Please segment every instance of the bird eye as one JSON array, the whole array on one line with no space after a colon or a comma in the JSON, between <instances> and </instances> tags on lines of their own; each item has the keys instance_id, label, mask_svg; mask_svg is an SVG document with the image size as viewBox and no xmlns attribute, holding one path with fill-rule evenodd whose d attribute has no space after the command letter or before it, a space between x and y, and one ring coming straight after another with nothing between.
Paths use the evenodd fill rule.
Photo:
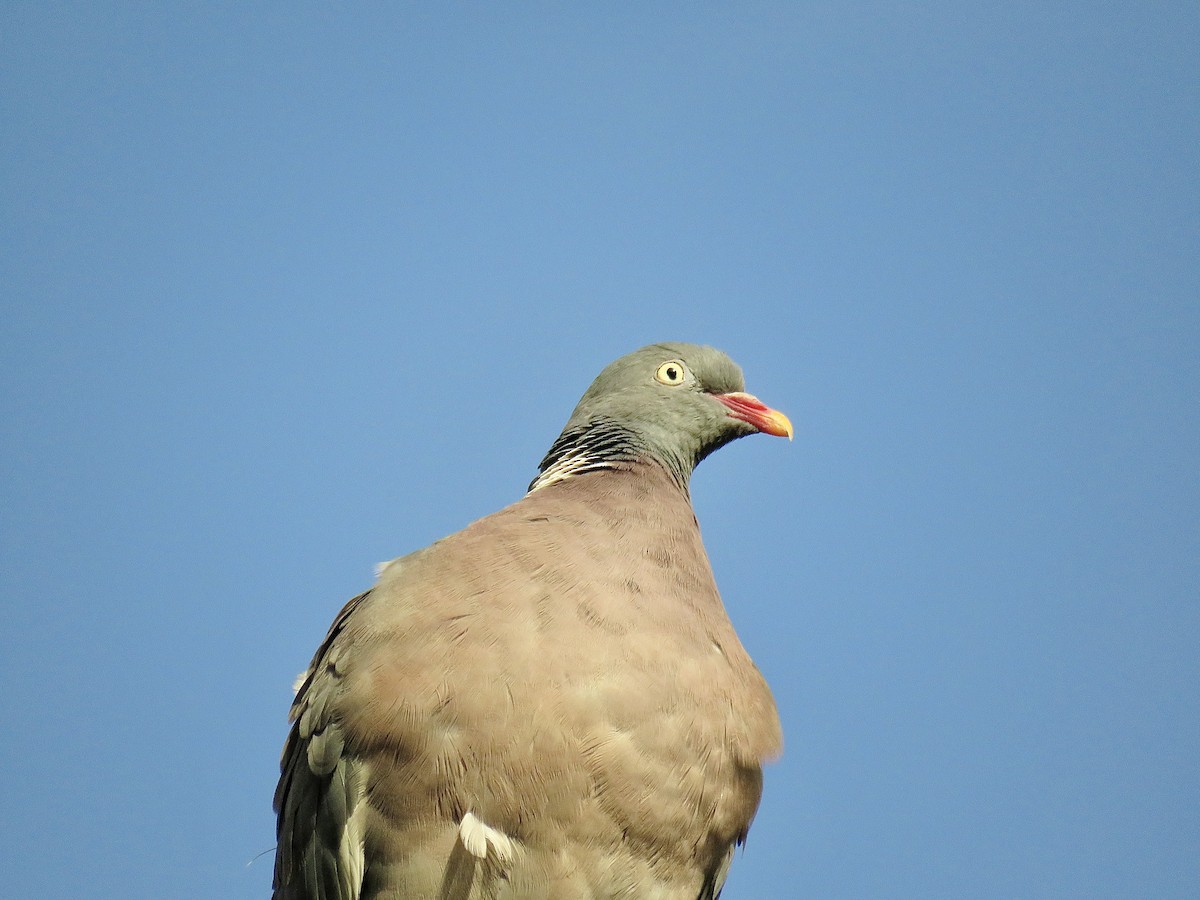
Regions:
<instances>
[{"instance_id":1,"label":"bird eye","mask_svg":"<svg viewBox=\"0 0 1200 900\"><path fill-rule=\"evenodd\" d=\"M655 374L656 380L662 384L669 386L676 386L682 384L685 380L687 374L687 370L683 363L677 360L671 360L660 365Z\"/></svg>"}]
</instances>

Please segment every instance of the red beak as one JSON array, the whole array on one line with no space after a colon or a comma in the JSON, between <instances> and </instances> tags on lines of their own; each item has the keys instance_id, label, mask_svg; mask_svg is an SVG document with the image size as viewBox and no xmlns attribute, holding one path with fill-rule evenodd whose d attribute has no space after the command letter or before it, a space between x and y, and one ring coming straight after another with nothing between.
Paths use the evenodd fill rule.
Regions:
<instances>
[{"instance_id":1,"label":"red beak","mask_svg":"<svg viewBox=\"0 0 1200 900\"><path fill-rule=\"evenodd\" d=\"M732 417L749 423L761 432L776 436L786 436L790 441L793 437L793 426L786 415L765 405L751 394L740 392L733 392L725 394L713 394L715 398L729 408Z\"/></svg>"}]
</instances>

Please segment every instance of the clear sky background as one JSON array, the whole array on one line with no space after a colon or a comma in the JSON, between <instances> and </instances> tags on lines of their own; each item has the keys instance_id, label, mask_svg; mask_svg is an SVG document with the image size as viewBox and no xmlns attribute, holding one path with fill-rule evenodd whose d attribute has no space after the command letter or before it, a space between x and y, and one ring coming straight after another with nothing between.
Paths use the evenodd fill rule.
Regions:
<instances>
[{"instance_id":1,"label":"clear sky background","mask_svg":"<svg viewBox=\"0 0 1200 900\"><path fill-rule=\"evenodd\" d=\"M1 611L0 865L6 897L264 898L274 839L271 801L292 686L343 600L371 584L374 563L418 548L519 497L583 389L609 360L653 340L691 340L723 347L745 368L750 389L794 419L797 441L748 438L706 460L694 479L695 503L732 620L775 690L788 742L724 898L1184 898L1200 894L1200 7L1146 3L347 4L6 4L0 13Z\"/></svg>"}]
</instances>

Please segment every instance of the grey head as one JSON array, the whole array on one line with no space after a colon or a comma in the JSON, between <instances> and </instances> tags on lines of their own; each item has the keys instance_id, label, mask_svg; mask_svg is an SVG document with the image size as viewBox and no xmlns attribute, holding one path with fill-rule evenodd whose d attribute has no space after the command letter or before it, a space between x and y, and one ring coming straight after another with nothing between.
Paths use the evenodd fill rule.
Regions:
<instances>
[{"instance_id":1,"label":"grey head","mask_svg":"<svg viewBox=\"0 0 1200 900\"><path fill-rule=\"evenodd\" d=\"M788 418L745 392L742 371L726 354L709 346L669 342L649 345L620 358L606 367L584 393L562 432L543 459L530 491L589 472L618 468L630 462L649 461L663 466L685 489L696 465L711 452L738 438L759 432L792 438L792 427Z\"/></svg>"}]
</instances>

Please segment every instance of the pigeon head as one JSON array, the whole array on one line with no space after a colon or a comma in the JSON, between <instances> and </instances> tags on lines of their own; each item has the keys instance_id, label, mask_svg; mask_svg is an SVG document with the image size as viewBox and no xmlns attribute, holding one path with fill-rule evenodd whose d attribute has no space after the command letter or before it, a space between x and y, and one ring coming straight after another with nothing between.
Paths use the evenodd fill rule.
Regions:
<instances>
[{"instance_id":1,"label":"pigeon head","mask_svg":"<svg viewBox=\"0 0 1200 900\"><path fill-rule=\"evenodd\" d=\"M758 432L791 438L794 432L787 417L745 392L742 371L725 353L707 346L674 342L649 345L618 359L604 369L585 392L560 435L539 466L540 474L530 486L531 490L587 472L621 467L624 462L651 461L665 467L685 488L696 465L711 452L740 437Z\"/></svg>"}]
</instances>

